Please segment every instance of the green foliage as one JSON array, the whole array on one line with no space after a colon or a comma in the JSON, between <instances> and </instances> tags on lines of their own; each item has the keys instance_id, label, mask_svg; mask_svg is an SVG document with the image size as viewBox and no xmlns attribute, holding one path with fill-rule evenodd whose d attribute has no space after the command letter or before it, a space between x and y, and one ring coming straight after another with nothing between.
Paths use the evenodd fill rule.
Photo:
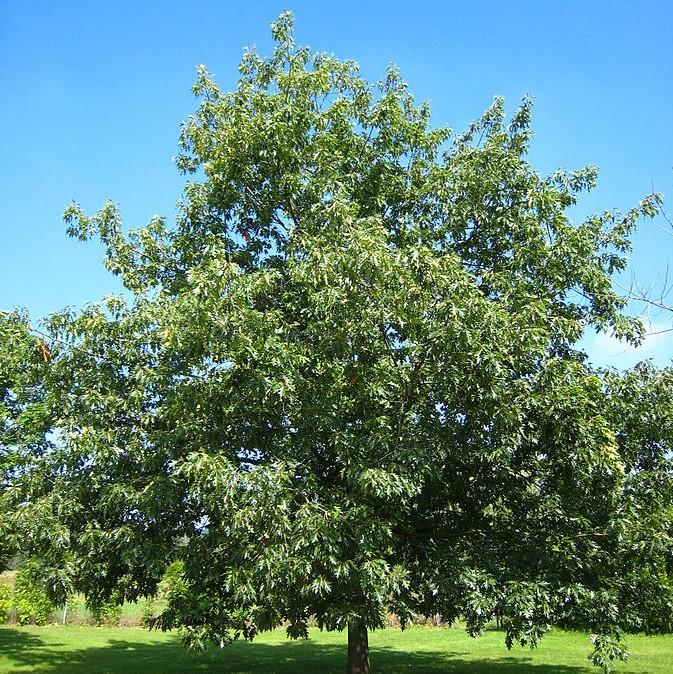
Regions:
<instances>
[{"instance_id":1,"label":"green foliage","mask_svg":"<svg viewBox=\"0 0 673 674\"><path fill-rule=\"evenodd\" d=\"M622 643L618 635L614 636L598 635L593 634L590 638L595 650L588 657L594 665L599 667L607 674L614 671L614 665L615 661L628 661L628 653Z\"/></svg>"},{"instance_id":2,"label":"green foliage","mask_svg":"<svg viewBox=\"0 0 673 674\"><path fill-rule=\"evenodd\" d=\"M112 626L114 625L118 625L122 612L122 606L113 600L108 600L106 601L102 601L96 605L89 606L94 622L97 626L104 625Z\"/></svg>"},{"instance_id":3,"label":"green foliage","mask_svg":"<svg viewBox=\"0 0 673 674\"><path fill-rule=\"evenodd\" d=\"M0 312L0 401L0 571L4 570L16 547L16 533L11 526L6 498L12 479L37 446L43 444L50 421L45 419L44 408L44 392L39 382L44 369L39 340L29 334L28 320L25 314Z\"/></svg>"},{"instance_id":4,"label":"green foliage","mask_svg":"<svg viewBox=\"0 0 673 674\"><path fill-rule=\"evenodd\" d=\"M42 625L47 623L56 606L40 584L36 576L35 567L31 564L27 564L16 574L13 596L13 605L17 612L19 623L23 625L29 624Z\"/></svg>"},{"instance_id":5,"label":"green foliage","mask_svg":"<svg viewBox=\"0 0 673 674\"><path fill-rule=\"evenodd\" d=\"M142 607L141 614L141 624L146 627L151 627L156 617L156 605L154 600L148 598Z\"/></svg>"},{"instance_id":6,"label":"green foliage","mask_svg":"<svg viewBox=\"0 0 673 674\"><path fill-rule=\"evenodd\" d=\"M625 300L613 291L612 275L623 268L637 219L655 215L661 199L653 194L624 215L611 210L574 224L567 212L596 181L595 167L541 176L527 162L532 105L527 98L509 119L499 98L463 135L431 128L429 106L417 105L394 67L374 86L361 78L356 64L294 45L292 18L284 13L272 28L276 48L268 58L246 50L235 91L224 93L202 67L195 88L200 107L183 126L178 167L190 176L175 224L156 217L146 227L126 232L112 202L90 217L75 203L64 213L69 235L83 240L98 236L105 249L105 267L120 277L128 292L82 309L54 314L44 324L54 342L48 357L20 315L0 318L0 326L15 341L0 350L5 512L9 534L41 558L52 588L76 587L96 605L154 595L171 558L181 562L165 592L167 606L152 624L161 629L182 628L190 645L222 644L285 624L289 637L304 637L311 617L326 630L343 630L351 620L377 629L391 611L405 624L416 615L464 616L473 635L498 616L506 630L506 645L535 645L553 623L584 627L598 635L595 660L603 666L617 652L609 638L620 631L664 631L671 618L671 474L673 374L644 366L624 375L591 370L577 344L587 327L639 342L644 326L623 313Z\"/></svg>"},{"instance_id":7,"label":"green foliage","mask_svg":"<svg viewBox=\"0 0 673 674\"><path fill-rule=\"evenodd\" d=\"M157 601L148 598L143 608L142 615L142 621L145 626L151 627L157 625L159 621L159 607L178 601L178 598L187 593L187 586L184 579L184 563L178 559L169 565L164 573L162 578L157 587Z\"/></svg>"},{"instance_id":8,"label":"green foliage","mask_svg":"<svg viewBox=\"0 0 673 674\"><path fill-rule=\"evenodd\" d=\"M7 622L8 613L12 605L12 593L10 589L7 585L0 583L0 624Z\"/></svg>"},{"instance_id":9,"label":"green foliage","mask_svg":"<svg viewBox=\"0 0 673 674\"><path fill-rule=\"evenodd\" d=\"M172 595L182 592L185 586L184 575L185 565L181 560L177 560L168 566L158 586L158 597L161 599L167 599Z\"/></svg>"}]
</instances>

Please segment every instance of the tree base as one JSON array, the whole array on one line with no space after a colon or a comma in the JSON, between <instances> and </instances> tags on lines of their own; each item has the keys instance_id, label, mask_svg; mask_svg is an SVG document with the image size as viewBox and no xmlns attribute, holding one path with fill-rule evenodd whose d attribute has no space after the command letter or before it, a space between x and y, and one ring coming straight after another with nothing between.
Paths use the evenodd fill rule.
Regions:
<instances>
[{"instance_id":1,"label":"tree base","mask_svg":"<svg viewBox=\"0 0 673 674\"><path fill-rule=\"evenodd\" d=\"M351 621L348 625L348 653L347 674L371 674L369 657L368 636L367 626L360 622Z\"/></svg>"}]
</instances>

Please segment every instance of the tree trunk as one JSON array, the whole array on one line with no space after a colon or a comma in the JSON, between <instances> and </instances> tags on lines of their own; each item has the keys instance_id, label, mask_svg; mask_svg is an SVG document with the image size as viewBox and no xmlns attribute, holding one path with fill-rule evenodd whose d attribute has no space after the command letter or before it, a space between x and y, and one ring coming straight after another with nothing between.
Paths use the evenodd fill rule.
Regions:
<instances>
[{"instance_id":1,"label":"tree trunk","mask_svg":"<svg viewBox=\"0 0 673 674\"><path fill-rule=\"evenodd\" d=\"M347 674L371 674L369 658L368 635L367 627L362 623L358 621L351 621L348 625L348 655Z\"/></svg>"}]
</instances>

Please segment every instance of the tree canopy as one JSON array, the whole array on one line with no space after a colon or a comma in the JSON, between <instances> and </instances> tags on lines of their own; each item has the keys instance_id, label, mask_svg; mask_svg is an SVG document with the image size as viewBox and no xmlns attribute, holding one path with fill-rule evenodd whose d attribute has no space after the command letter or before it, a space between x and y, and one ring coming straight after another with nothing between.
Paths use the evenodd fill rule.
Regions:
<instances>
[{"instance_id":1,"label":"tree canopy","mask_svg":"<svg viewBox=\"0 0 673 674\"><path fill-rule=\"evenodd\" d=\"M306 636L310 618L327 630L349 629L349 673L368 672L367 630L381 627L389 611L406 624L419 614L464 621L475 636L496 616L506 629L506 643L535 644L552 624L581 626L594 633L594 662L606 667L623 653L620 632L671 630L673 587L671 580L671 470L673 373L645 364L626 374L593 370L577 344L586 328L608 331L637 344L644 326L624 313L625 301L613 290L612 275L623 268L636 221L656 214L660 199L654 194L626 214L609 211L574 224L566 212L597 180L595 167L541 177L527 161L532 103L525 99L508 121L500 98L463 135L431 127L429 106L417 104L394 67L374 86L360 76L357 64L294 45L292 17L285 13L272 26L275 48L271 56L245 51L236 90L224 93L203 67L194 88L200 106L183 126L178 168L189 176L174 224L158 217L139 230L125 231L114 202L89 217L74 203L64 212L69 235L83 240L97 236L105 246L105 266L122 280L127 293L47 317L39 339L21 314L1 317L2 334L22 334L0 346L0 383L6 527L27 553L40 556L55 592L78 588L95 604L111 597L121 601L153 593L167 565L180 558L184 573L154 627L183 627L188 643L226 642L284 624L290 637Z\"/></svg>"}]
</instances>

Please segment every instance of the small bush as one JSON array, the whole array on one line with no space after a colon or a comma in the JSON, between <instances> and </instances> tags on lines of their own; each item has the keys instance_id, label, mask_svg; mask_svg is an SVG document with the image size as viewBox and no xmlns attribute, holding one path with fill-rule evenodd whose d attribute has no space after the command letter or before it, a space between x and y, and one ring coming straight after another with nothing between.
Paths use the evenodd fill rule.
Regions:
<instances>
[{"instance_id":1,"label":"small bush","mask_svg":"<svg viewBox=\"0 0 673 674\"><path fill-rule=\"evenodd\" d=\"M168 599L172 594L176 594L185 588L184 573L184 563L180 560L176 560L168 566L161 581L158 586L158 590L157 594L160 599Z\"/></svg>"},{"instance_id":2,"label":"small bush","mask_svg":"<svg viewBox=\"0 0 673 674\"><path fill-rule=\"evenodd\" d=\"M151 622L155 617L157 612L156 603L152 598L147 598L142 608L141 615L141 622L144 627L148 627L151 623Z\"/></svg>"},{"instance_id":3,"label":"small bush","mask_svg":"<svg viewBox=\"0 0 673 674\"><path fill-rule=\"evenodd\" d=\"M0 624L7 622L8 616L9 611L12 605L12 594L8 586L0 584Z\"/></svg>"},{"instance_id":4,"label":"small bush","mask_svg":"<svg viewBox=\"0 0 673 674\"><path fill-rule=\"evenodd\" d=\"M25 566L16 576L14 588L14 606L16 610L19 623L23 625L28 624L43 625L47 623L56 606L31 574L31 567Z\"/></svg>"},{"instance_id":5,"label":"small bush","mask_svg":"<svg viewBox=\"0 0 673 674\"><path fill-rule=\"evenodd\" d=\"M118 604L113 600L102 601L98 606L90 608L94 623L98 626L104 625L109 626L115 626L119 625L122 612L122 606Z\"/></svg>"}]
</instances>

